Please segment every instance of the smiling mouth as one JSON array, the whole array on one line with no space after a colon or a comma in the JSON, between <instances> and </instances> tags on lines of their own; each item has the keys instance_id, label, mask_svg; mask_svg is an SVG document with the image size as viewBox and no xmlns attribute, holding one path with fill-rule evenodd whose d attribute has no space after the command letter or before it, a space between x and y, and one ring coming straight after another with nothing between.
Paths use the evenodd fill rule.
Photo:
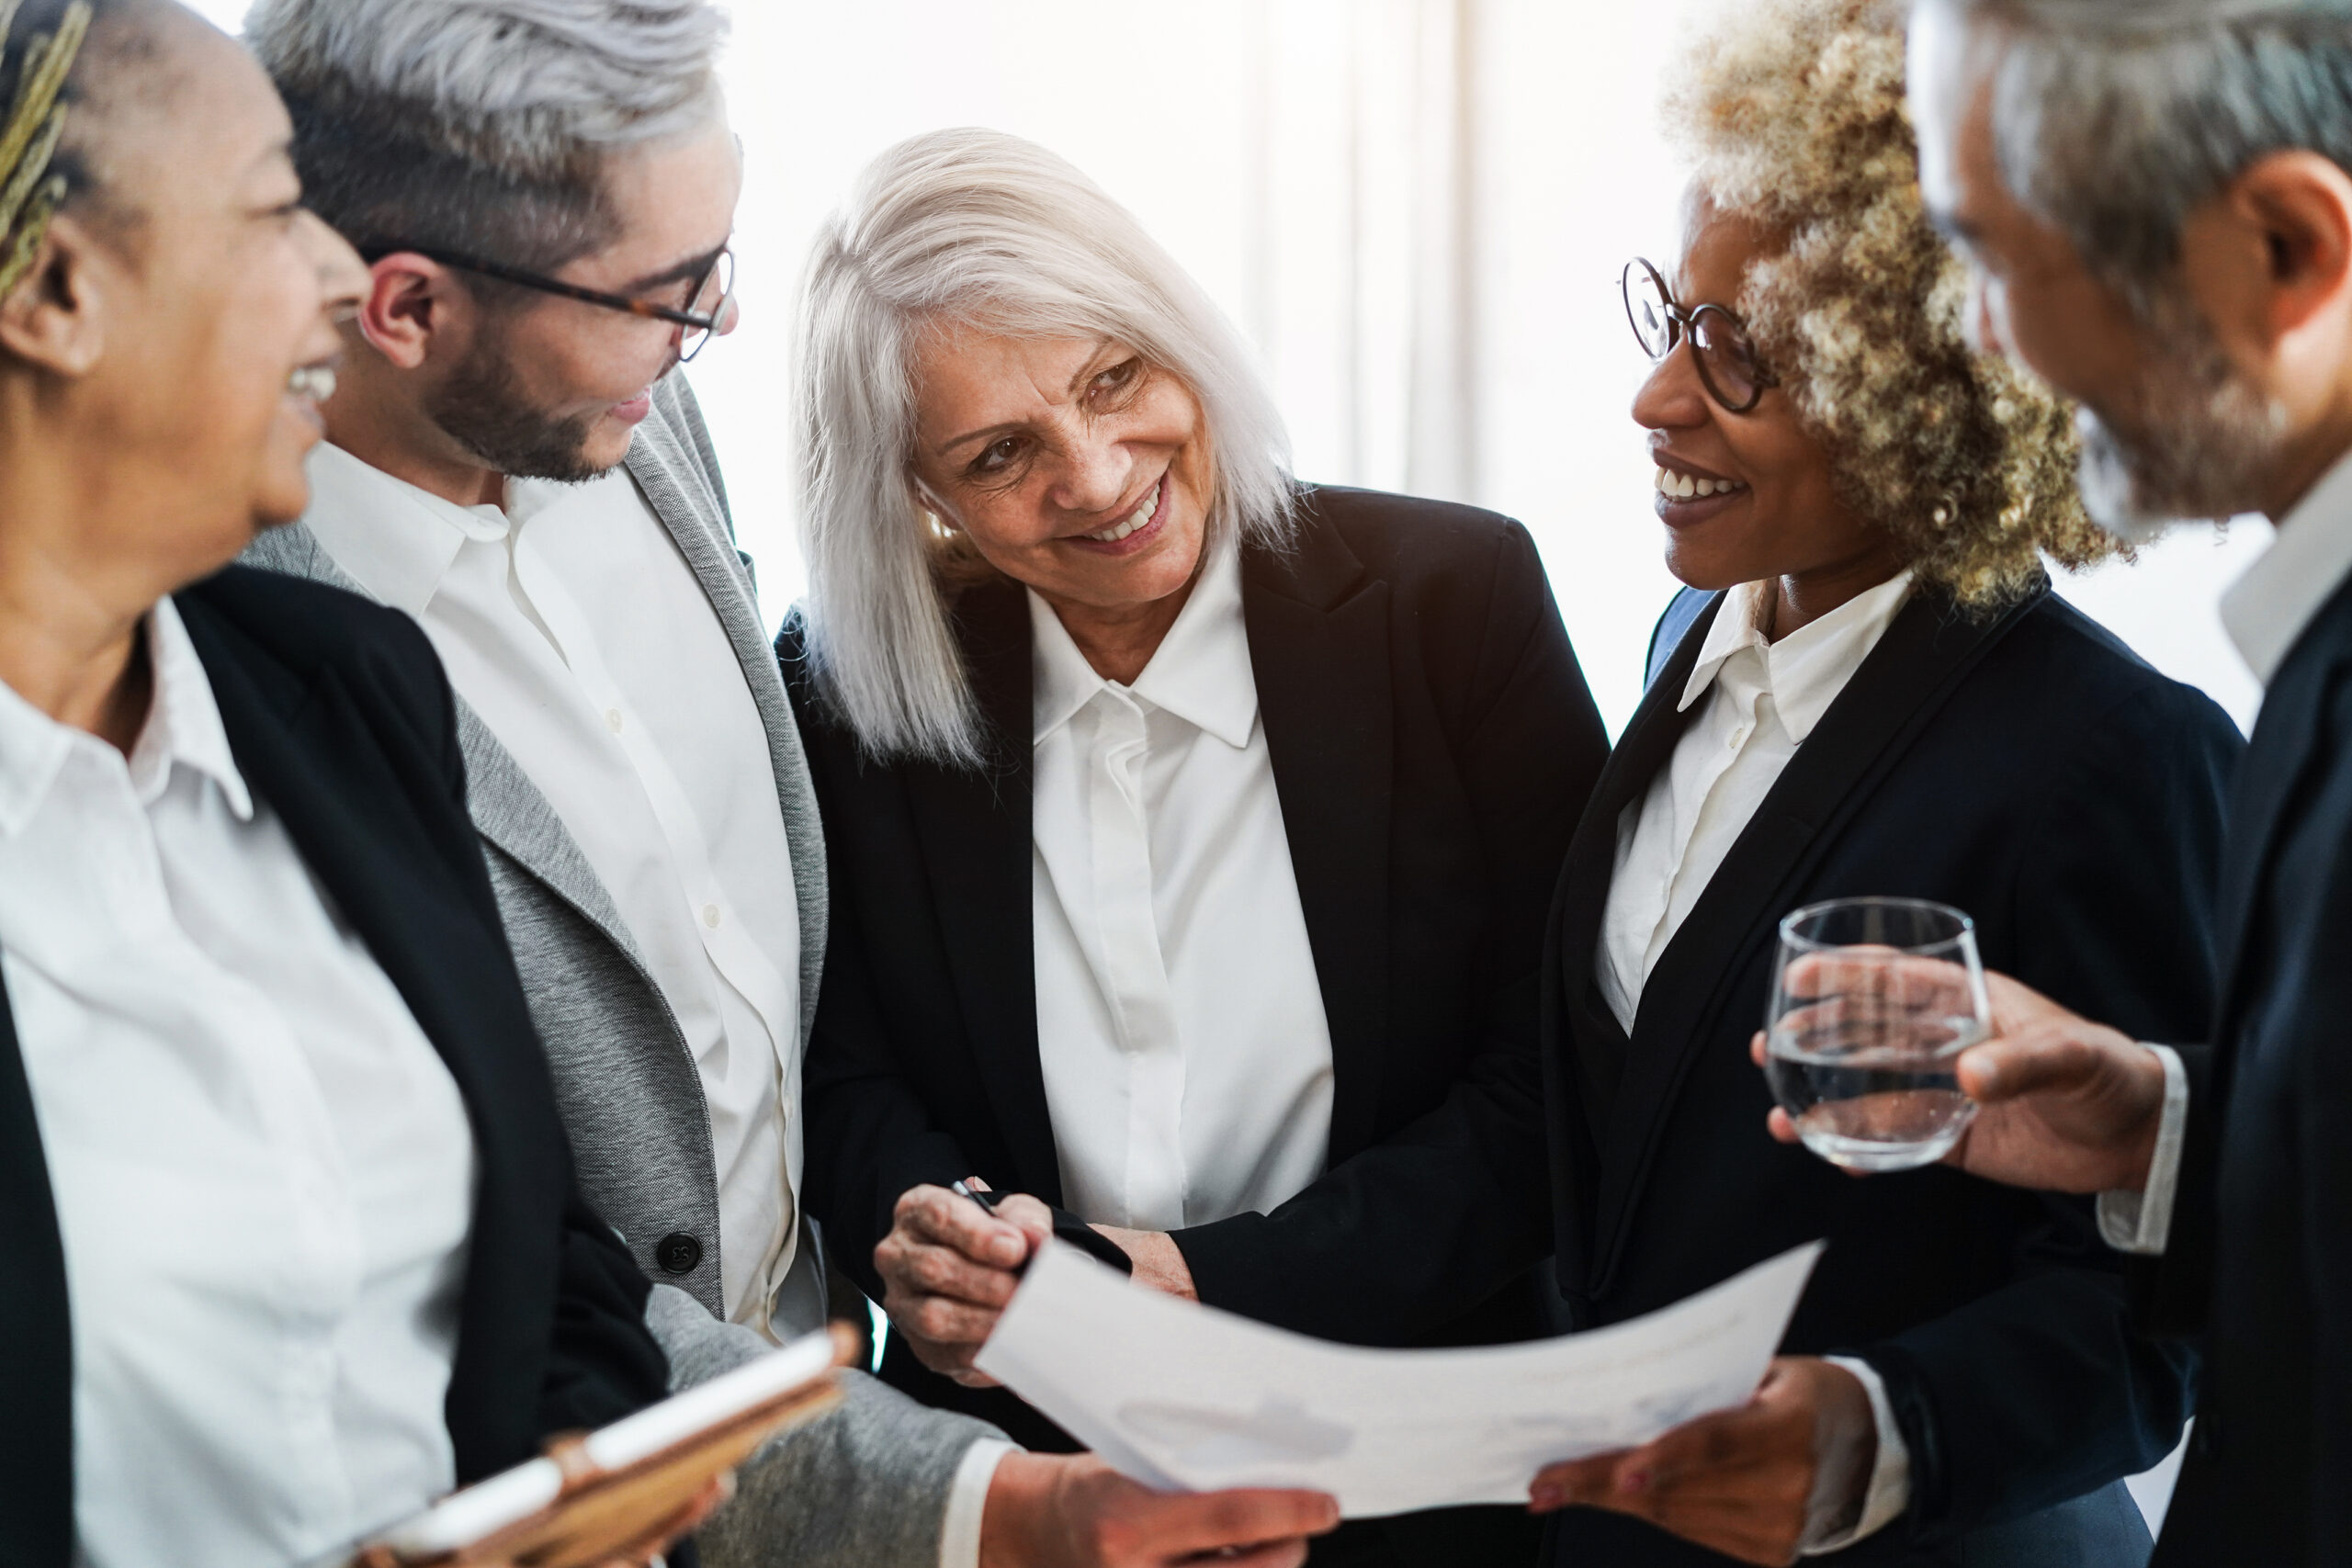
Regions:
<instances>
[{"instance_id":1,"label":"smiling mouth","mask_svg":"<svg viewBox=\"0 0 2352 1568\"><path fill-rule=\"evenodd\" d=\"M1080 536L1098 543L1114 544L1124 540L1150 523L1158 511L1166 491L1168 477L1164 473L1134 511L1108 528Z\"/></svg>"},{"instance_id":2,"label":"smiling mouth","mask_svg":"<svg viewBox=\"0 0 2352 1568\"><path fill-rule=\"evenodd\" d=\"M315 408L333 398L337 383L337 369L332 359L298 367L288 374L285 390L287 394Z\"/></svg>"}]
</instances>

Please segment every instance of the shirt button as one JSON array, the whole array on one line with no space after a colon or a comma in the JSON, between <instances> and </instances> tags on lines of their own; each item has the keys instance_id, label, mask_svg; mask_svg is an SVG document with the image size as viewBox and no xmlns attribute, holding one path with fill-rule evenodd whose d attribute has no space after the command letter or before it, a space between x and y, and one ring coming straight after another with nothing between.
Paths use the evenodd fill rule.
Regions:
<instances>
[{"instance_id":1,"label":"shirt button","mask_svg":"<svg viewBox=\"0 0 2352 1568\"><path fill-rule=\"evenodd\" d=\"M609 730L616 735L621 733L624 728L624 716L620 709L616 707L607 710L605 717Z\"/></svg>"},{"instance_id":2,"label":"shirt button","mask_svg":"<svg viewBox=\"0 0 2352 1568\"><path fill-rule=\"evenodd\" d=\"M697 1239L690 1234L681 1232L669 1234L657 1244L654 1259L664 1272L673 1275L683 1275L692 1272L701 1261L702 1248Z\"/></svg>"},{"instance_id":3,"label":"shirt button","mask_svg":"<svg viewBox=\"0 0 2352 1568\"><path fill-rule=\"evenodd\" d=\"M707 927L716 930L720 926L722 918L720 909L716 904L705 906L701 916Z\"/></svg>"}]
</instances>

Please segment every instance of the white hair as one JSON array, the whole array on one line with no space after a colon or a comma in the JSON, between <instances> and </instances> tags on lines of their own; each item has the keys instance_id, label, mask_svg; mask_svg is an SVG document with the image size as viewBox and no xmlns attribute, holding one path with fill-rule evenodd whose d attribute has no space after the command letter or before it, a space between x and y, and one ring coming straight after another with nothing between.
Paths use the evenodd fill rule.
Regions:
<instances>
[{"instance_id":1,"label":"white hair","mask_svg":"<svg viewBox=\"0 0 2352 1568\"><path fill-rule=\"evenodd\" d=\"M882 153L820 234L800 296L797 355L799 528L810 581L802 614L818 687L871 754L978 766L987 750L967 671L951 630L951 586L942 570L941 543L915 497L911 470L916 420L910 362L921 330L967 322L1012 335L1111 339L1182 381L1201 402L1216 473L1210 527L1279 547L1289 542L1295 492L1283 423L1238 334L1187 275L1124 209L1066 161L1035 143L1000 132L965 128L915 137Z\"/></svg>"},{"instance_id":2,"label":"white hair","mask_svg":"<svg viewBox=\"0 0 2352 1568\"><path fill-rule=\"evenodd\" d=\"M541 179L560 175L584 149L634 144L661 138L689 126L705 111L716 90L715 64L726 30L725 17L704 0L256 0L245 21L246 37L283 91L310 100L324 112L370 122L397 121L404 134L438 152L467 158L513 175Z\"/></svg>"},{"instance_id":3,"label":"white hair","mask_svg":"<svg viewBox=\"0 0 2352 1568\"><path fill-rule=\"evenodd\" d=\"M1996 152L2005 181L2023 204L2067 234L2090 267L2115 281L2146 316L2177 265L2182 227L2190 212L2262 155L2288 149L2310 150L2352 171L2352 0L1917 0L1914 10L1960 23L1969 74L1991 87Z\"/></svg>"}]
</instances>

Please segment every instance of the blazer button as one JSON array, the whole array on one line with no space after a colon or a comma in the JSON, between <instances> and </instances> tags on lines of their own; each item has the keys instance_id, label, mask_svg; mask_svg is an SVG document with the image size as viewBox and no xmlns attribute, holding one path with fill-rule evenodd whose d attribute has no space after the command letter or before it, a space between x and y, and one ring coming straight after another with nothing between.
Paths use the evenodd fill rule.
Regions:
<instances>
[{"instance_id":1,"label":"blazer button","mask_svg":"<svg viewBox=\"0 0 2352 1568\"><path fill-rule=\"evenodd\" d=\"M683 1232L667 1235L658 1244L655 1250L655 1259L662 1270L673 1275L684 1275L692 1272L701 1261L702 1248L697 1239L691 1235Z\"/></svg>"}]
</instances>

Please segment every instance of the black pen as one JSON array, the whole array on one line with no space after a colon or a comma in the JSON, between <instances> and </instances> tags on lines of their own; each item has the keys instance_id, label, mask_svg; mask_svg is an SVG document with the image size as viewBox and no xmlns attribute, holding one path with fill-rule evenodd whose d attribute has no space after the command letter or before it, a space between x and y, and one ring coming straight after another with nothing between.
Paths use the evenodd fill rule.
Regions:
<instances>
[{"instance_id":1,"label":"black pen","mask_svg":"<svg viewBox=\"0 0 2352 1568\"><path fill-rule=\"evenodd\" d=\"M1056 1211L1053 1217L1055 1236L1123 1273L1133 1274L1133 1258L1110 1238L1074 1216ZM989 1190L974 1189L961 1179L951 1182L951 1191L976 1203L985 1213L996 1218L999 1195ZM1027 1259L1012 1271L1017 1275L1026 1272Z\"/></svg>"}]
</instances>

